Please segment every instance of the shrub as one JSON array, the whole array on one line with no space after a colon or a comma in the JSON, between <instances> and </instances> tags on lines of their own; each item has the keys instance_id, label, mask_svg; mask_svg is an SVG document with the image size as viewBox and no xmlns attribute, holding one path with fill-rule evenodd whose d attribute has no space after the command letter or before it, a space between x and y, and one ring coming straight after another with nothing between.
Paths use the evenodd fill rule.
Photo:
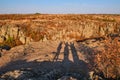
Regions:
<instances>
[{"instance_id":1,"label":"shrub","mask_svg":"<svg viewBox=\"0 0 120 80\"><path fill-rule=\"evenodd\" d=\"M35 13L35 15L38 15L42 13L40 13Z\"/></svg>"},{"instance_id":2,"label":"shrub","mask_svg":"<svg viewBox=\"0 0 120 80\"><path fill-rule=\"evenodd\" d=\"M15 39L12 37L7 37L9 38L0 45L7 45L11 47L17 46L22 44L22 43L19 39Z\"/></svg>"},{"instance_id":3,"label":"shrub","mask_svg":"<svg viewBox=\"0 0 120 80\"><path fill-rule=\"evenodd\" d=\"M111 79L116 79L120 78L120 41L119 43L118 38L115 38L113 41L111 38L107 38L104 42L105 44L105 48L102 52L98 53L95 57L95 60L94 60L97 65L95 66L99 69L98 70L102 72L105 78L109 79L113 78Z\"/></svg>"}]
</instances>

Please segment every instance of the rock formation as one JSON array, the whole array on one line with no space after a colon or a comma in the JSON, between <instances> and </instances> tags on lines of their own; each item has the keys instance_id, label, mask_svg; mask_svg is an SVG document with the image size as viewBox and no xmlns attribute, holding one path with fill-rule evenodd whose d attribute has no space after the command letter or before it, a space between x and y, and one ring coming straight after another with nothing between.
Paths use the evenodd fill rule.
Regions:
<instances>
[{"instance_id":1,"label":"rock formation","mask_svg":"<svg viewBox=\"0 0 120 80\"><path fill-rule=\"evenodd\" d=\"M52 40L71 41L85 39L87 38L100 37L110 34L116 33L120 33L120 24L118 20L116 22L116 16L114 16L106 15L107 18L105 18L101 15L40 15L34 16L36 15L31 15L32 19L28 17L27 18L29 19L17 20L0 20L1 25L0 26L0 42L4 42L6 40L10 38L12 38L20 40L23 44L28 43L32 41L40 41ZM101 19L102 18L104 19Z\"/></svg>"}]
</instances>

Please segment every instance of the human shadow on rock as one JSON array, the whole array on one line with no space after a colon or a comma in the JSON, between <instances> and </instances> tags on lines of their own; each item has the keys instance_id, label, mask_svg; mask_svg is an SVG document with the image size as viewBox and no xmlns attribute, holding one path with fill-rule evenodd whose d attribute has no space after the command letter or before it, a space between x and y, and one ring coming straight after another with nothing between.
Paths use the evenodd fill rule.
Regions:
<instances>
[{"instance_id":1,"label":"human shadow on rock","mask_svg":"<svg viewBox=\"0 0 120 80\"><path fill-rule=\"evenodd\" d=\"M24 74L19 75L17 78L13 78L17 80L29 79L44 80L56 80L62 77L63 76L71 76L78 79L79 80L85 78L83 77L87 77L88 72L87 67L87 63L82 60L80 60L77 54L76 47L75 49L74 43L72 43L68 44L67 42L63 44L65 45L64 49L64 54L63 52L64 57L62 61L58 61L61 48L62 43L59 44L57 50L57 51L52 61L45 61L39 62L36 60L33 61L21 60L12 61L5 66L4 66L0 68L0 74L2 75L4 73L11 71L18 70L23 71ZM74 61L70 61L69 59L70 49L72 54L73 60Z\"/></svg>"},{"instance_id":2,"label":"human shadow on rock","mask_svg":"<svg viewBox=\"0 0 120 80\"><path fill-rule=\"evenodd\" d=\"M57 52L55 52L55 57L54 55L53 61L57 61L60 54L60 53L62 46L62 44L64 43L60 42L57 48Z\"/></svg>"}]
</instances>

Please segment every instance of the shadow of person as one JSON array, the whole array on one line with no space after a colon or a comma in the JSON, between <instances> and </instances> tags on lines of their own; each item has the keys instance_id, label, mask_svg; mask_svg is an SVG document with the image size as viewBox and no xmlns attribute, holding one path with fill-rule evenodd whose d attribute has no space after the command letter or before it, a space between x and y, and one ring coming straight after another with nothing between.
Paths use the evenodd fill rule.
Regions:
<instances>
[{"instance_id":1,"label":"shadow of person","mask_svg":"<svg viewBox=\"0 0 120 80\"><path fill-rule=\"evenodd\" d=\"M2 67L0 67L0 74L3 74L9 71L19 70L21 71L25 71L26 74L22 74L18 77L12 80L26 80L30 79L41 80L46 80L47 77L47 80L57 80L62 77L65 76L69 76L79 79L77 80L82 80L86 75L84 74L87 74L87 65L84 61L80 60L79 59L78 55L77 54L76 47L75 49L74 43L67 44L69 43L67 42L66 41L64 49L64 53L63 55L64 57L62 61L58 61L58 56L59 58L60 51L62 47L62 43L61 42L57 48L57 53L59 53L55 55L54 60L55 60L57 61L50 60L52 61L32 61L28 62L27 60L18 60L9 62L9 63ZM73 60L73 62L69 60L70 49L71 47L71 50L74 62ZM30 74L30 75L28 74L29 72Z\"/></svg>"},{"instance_id":2,"label":"shadow of person","mask_svg":"<svg viewBox=\"0 0 120 80\"><path fill-rule=\"evenodd\" d=\"M64 57L62 63L62 64L64 68L64 69L66 76L69 72L70 66L72 63L69 59L69 46L68 42L65 43L64 52Z\"/></svg>"},{"instance_id":3,"label":"shadow of person","mask_svg":"<svg viewBox=\"0 0 120 80\"><path fill-rule=\"evenodd\" d=\"M64 55L63 62L68 62L69 60L69 45L67 41L65 44L64 51Z\"/></svg>"},{"instance_id":4,"label":"shadow of person","mask_svg":"<svg viewBox=\"0 0 120 80\"><path fill-rule=\"evenodd\" d=\"M74 43L70 43L70 46L73 58L73 63L71 67L73 69L72 72L83 73L84 76L88 76L88 70L87 63L82 60L80 60L76 49L74 45Z\"/></svg>"},{"instance_id":5,"label":"shadow of person","mask_svg":"<svg viewBox=\"0 0 120 80\"><path fill-rule=\"evenodd\" d=\"M77 54L77 52L75 48L74 43L70 43L71 50L73 58L74 63L77 64L79 63L79 58Z\"/></svg>"},{"instance_id":6,"label":"shadow of person","mask_svg":"<svg viewBox=\"0 0 120 80\"><path fill-rule=\"evenodd\" d=\"M57 61L59 57L62 46L62 44L64 43L60 42L57 48L57 52L55 54L55 58L54 56L53 61Z\"/></svg>"}]
</instances>

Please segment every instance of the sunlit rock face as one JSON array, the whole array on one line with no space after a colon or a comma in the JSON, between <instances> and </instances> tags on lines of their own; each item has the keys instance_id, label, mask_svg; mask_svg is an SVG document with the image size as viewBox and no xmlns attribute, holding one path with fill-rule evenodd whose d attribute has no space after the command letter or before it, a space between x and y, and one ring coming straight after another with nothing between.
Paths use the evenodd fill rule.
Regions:
<instances>
[{"instance_id":1,"label":"sunlit rock face","mask_svg":"<svg viewBox=\"0 0 120 80\"><path fill-rule=\"evenodd\" d=\"M10 38L10 37L16 39L20 40L23 44L28 43L32 41L43 41L52 40L69 41L79 40L83 39L95 37L101 37L109 34L120 33L120 23L119 18L120 16L110 15L32 15L26 16L20 15L14 18L7 18L7 17L3 20L2 21L3 16L0 16L1 17L0 24L0 41L1 43ZM7 16L11 16L13 15L9 15ZM6 16L5 14L4 16Z\"/></svg>"}]
</instances>

